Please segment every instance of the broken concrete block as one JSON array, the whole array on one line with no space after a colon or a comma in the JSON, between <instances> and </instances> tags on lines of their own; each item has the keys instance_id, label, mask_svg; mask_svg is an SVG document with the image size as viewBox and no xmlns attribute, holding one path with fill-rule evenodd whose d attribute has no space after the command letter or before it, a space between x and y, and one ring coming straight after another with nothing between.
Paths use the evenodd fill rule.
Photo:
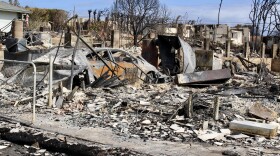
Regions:
<instances>
[{"instance_id":1,"label":"broken concrete block","mask_svg":"<svg viewBox=\"0 0 280 156\"><path fill-rule=\"evenodd\" d=\"M276 122L271 122L268 124L274 125L278 127L277 133L280 134L280 124Z\"/></svg>"},{"instance_id":2,"label":"broken concrete block","mask_svg":"<svg viewBox=\"0 0 280 156\"><path fill-rule=\"evenodd\" d=\"M141 122L142 124L146 125L150 125L151 123L151 121L149 120L145 120Z\"/></svg>"},{"instance_id":3,"label":"broken concrete block","mask_svg":"<svg viewBox=\"0 0 280 156\"><path fill-rule=\"evenodd\" d=\"M62 135L60 135L60 134L56 136L57 139L61 141L66 142L67 141L66 136Z\"/></svg>"},{"instance_id":4,"label":"broken concrete block","mask_svg":"<svg viewBox=\"0 0 280 156\"><path fill-rule=\"evenodd\" d=\"M68 88L63 87L62 92L65 93L71 93L71 90L66 89Z\"/></svg>"},{"instance_id":5,"label":"broken concrete block","mask_svg":"<svg viewBox=\"0 0 280 156\"><path fill-rule=\"evenodd\" d=\"M52 107L55 108L56 106L56 100L57 100L55 96L54 96L52 100L53 102L53 103Z\"/></svg>"},{"instance_id":6,"label":"broken concrete block","mask_svg":"<svg viewBox=\"0 0 280 156\"><path fill-rule=\"evenodd\" d=\"M151 105L150 104L150 102L142 101L140 101L140 105L147 106Z\"/></svg>"},{"instance_id":7,"label":"broken concrete block","mask_svg":"<svg viewBox=\"0 0 280 156\"><path fill-rule=\"evenodd\" d=\"M220 132L225 135L230 135L231 134L231 130L229 129L220 129Z\"/></svg>"},{"instance_id":8,"label":"broken concrete block","mask_svg":"<svg viewBox=\"0 0 280 156\"><path fill-rule=\"evenodd\" d=\"M207 130L208 128L208 121L204 121L202 126L202 130Z\"/></svg>"},{"instance_id":9,"label":"broken concrete block","mask_svg":"<svg viewBox=\"0 0 280 156\"><path fill-rule=\"evenodd\" d=\"M38 142L36 142L30 146L38 150L40 149L40 146Z\"/></svg>"},{"instance_id":10,"label":"broken concrete block","mask_svg":"<svg viewBox=\"0 0 280 156\"><path fill-rule=\"evenodd\" d=\"M27 145L23 145L25 146L24 147L29 148L31 147Z\"/></svg>"},{"instance_id":11,"label":"broken concrete block","mask_svg":"<svg viewBox=\"0 0 280 156\"><path fill-rule=\"evenodd\" d=\"M245 120L245 118L237 114L234 114L234 115L237 119L244 120Z\"/></svg>"},{"instance_id":12,"label":"broken concrete block","mask_svg":"<svg viewBox=\"0 0 280 156\"><path fill-rule=\"evenodd\" d=\"M206 134L198 135L198 138L202 140L202 141L206 141L211 139L220 138L222 138L220 137L224 135L222 133L212 132L213 133Z\"/></svg>"},{"instance_id":13,"label":"broken concrete block","mask_svg":"<svg viewBox=\"0 0 280 156\"><path fill-rule=\"evenodd\" d=\"M233 156L240 156L240 154L238 152L229 150L225 150L227 151L223 151L222 154L222 155Z\"/></svg>"},{"instance_id":14,"label":"broken concrete block","mask_svg":"<svg viewBox=\"0 0 280 156\"><path fill-rule=\"evenodd\" d=\"M224 144L220 142L214 142L214 144L218 146L222 146Z\"/></svg>"},{"instance_id":15,"label":"broken concrete block","mask_svg":"<svg viewBox=\"0 0 280 156\"><path fill-rule=\"evenodd\" d=\"M40 153L42 154L46 152L46 149L41 149L37 152Z\"/></svg>"},{"instance_id":16,"label":"broken concrete block","mask_svg":"<svg viewBox=\"0 0 280 156\"><path fill-rule=\"evenodd\" d=\"M280 118L277 118L277 122L280 123Z\"/></svg>"},{"instance_id":17,"label":"broken concrete block","mask_svg":"<svg viewBox=\"0 0 280 156\"><path fill-rule=\"evenodd\" d=\"M69 101L71 101L73 98L75 94L79 88L80 87L76 86L69 95L68 95L66 99Z\"/></svg>"},{"instance_id":18,"label":"broken concrete block","mask_svg":"<svg viewBox=\"0 0 280 156\"><path fill-rule=\"evenodd\" d=\"M186 130L184 128L179 126L180 125L174 124L173 124L169 127L173 130L174 130L175 133L182 133Z\"/></svg>"},{"instance_id":19,"label":"broken concrete block","mask_svg":"<svg viewBox=\"0 0 280 156\"><path fill-rule=\"evenodd\" d=\"M266 138L262 136L260 136L254 139L259 143L261 143L266 140Z\"/></svg>"},{"instance_id":20,"label":"broken concrete block","mask_svg":"<svg viewBox=\"0 0 280 156\"><path fill-rule=\"evenodd\" d=\"M249 114L250 114L254 116L259 117L259 118L271 121L277 119L278 115L277 112L273 111L266 107L265 107L259 103L255 103L249 110Z\"/></svg>"},{"instance_id":21,"label":"broken concrete block","mask_svg":"<svg viewBox=\"0 0 280 156\"><path fill-rule=\"evenodd\" d=\"M57 99L55 104L57 108L62 108L63 104L63 100L64 100L63 96L59 96L58 99Z\"/></svg>"},{"instance_id":22,"label":"broken concrete block","mask_svg":"<svg viewBox=\"0 0 280 156\"><path fill-rule=\"evenodd\" d=\"M20 132L19 128L14 128L10 130L10 133L19 133Z\"/></svg>"},{"instance_id":23,"label":"broken concrete block","mask_svg":"<svg viewBox=\"0 0 280 156\"><path fill-rule=\"evenodd\" d=\"M230 125L229 129L235 132L241 132L250 135L261 135L266 137L269 138L275 137L277 134L277 132L278 126L270 124L260 123L249 121L237 121L235 120L231 122Z\"/></svg>"},{"instance_id":24,"label":"broken concrete block","mask_svg":"<svg viewBox=\"0 0 280 156\"><path fill-rule=\"evenodd\" d=\"M0 150L7 148L9 146L0 146Z\"/></svg>"},{"instance_id":25,"label":"broken concrete block","mask_svg":"<svg viewBox=\"0 0 280 156\"><path fill-rule=\"evenodd\" d=\"M228 135L227 138L236 139L234 140L238 139L242 139L247 138L250 136L243 134L239 134L235 135Z\"/></svg>"}]
</instances>

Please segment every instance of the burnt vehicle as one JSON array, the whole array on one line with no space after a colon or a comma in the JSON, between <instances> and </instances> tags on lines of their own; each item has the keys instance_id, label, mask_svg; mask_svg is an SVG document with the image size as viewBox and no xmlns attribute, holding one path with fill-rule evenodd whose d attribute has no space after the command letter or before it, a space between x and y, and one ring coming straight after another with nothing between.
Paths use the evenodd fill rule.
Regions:
<instances>
[{"instance_id":1,"label":"burnt vehicle","mask_svg":"<svg viewBox=\"0 0 280 156\"><path fill-rule=\"evenodd\" d=\"M162 83L167 81L168 77L164 75L155 67L149 63L143 58L140 56L134 56L124 50L111 48L93 48L94 52L90 52L86 54L86 56L91 66L91 71L95 77L96 78L97 78L103 75L104 73L109 72L109 76L114 74L120 78L118 79L128 79L131 83L135 82L139 79L140 79L145 82L152 83Z\"/></svg>"},{"instance_id":2,"label":"burnt vehicle","mask_svg":"<svg viewBox=\"0 0 280 156\"><path fill-rule=\"evenodd\" d=\"M133 56L129 53L125 51L119 49L105 48L96 48L92 51L88 49L80 49L76 51L76 55L74 60L73 77L73 86L80 86L83 84L87 86L92 86L91 84L95 83L100 77L108 80L113 78L115 79L128 81L128 83L134 83L140 79L146 83L161 83L166 82L169 78L158 71L155 67L150 64L140 56ZM49 68L49 55L53 56L54 60L53 65L53 85L58 86L59 82L63 82L63 86L70 86L71 80L71 67L73 51L73 48L63 48L59 49L55 48L50 51L50 52L42 54L42 55L32 61L36 64L37 70L37 84L43 85L48 83L48 76L47 76ZM11 64L5 64L2 73L10 82L23 84L24 85L31 86L33 82L32 67L28 66L24 66ZM103 78L104 74L108 74L110 76Z\"/></svg>"}]
</instances>

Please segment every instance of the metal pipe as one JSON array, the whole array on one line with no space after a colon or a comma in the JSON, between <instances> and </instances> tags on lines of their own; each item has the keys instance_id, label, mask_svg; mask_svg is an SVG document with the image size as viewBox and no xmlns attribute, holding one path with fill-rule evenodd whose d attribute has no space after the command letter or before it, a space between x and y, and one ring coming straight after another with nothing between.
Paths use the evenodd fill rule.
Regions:
<instances>
[{"instance_id":1,"label":"metal pipe","mask_svg":"<svg viewBox=\"0 0 280 156\"><path fill-rule=\"evenodd\" d=\"M52 99L53 97L52 85L53 83L53 59L52 55L49 55L49 96L48 103L49 107L52 107L53 103Z\"/></svg>"},{"instance_id":2,"label":"metal pipe","mask_svg":"<svg viewBox=\"0 0 280 156\"><path fill-rule=\"evenodd\" d=\"M23 61L9 60L0 60L0 61L5 62L15 63L30 64L33 66L33 70L34 74L33 72L34 77L33 82L34 80L33 85L33 100L32 115L32 123L34 123L36 118L35 110L36 100L36 65L32 62Z\"/></svg>"},{"instance_id":3,"label":"metal pipe","mask_svg":"<svg viewBox=\"0 0 280 156\"><path fill-rule=\"evenodd\" d=\"M76 53L78 47L80 34L81 30L79 23L78 25L78 31L76 43L74 48L72 56L71 69L71 74L70 81L69 90L72 90L73 86L74 71L74 64Z\"/></svg>"},{"instance_id":4,"label":"metal pipe","mask_svg":"<svg viewBox=\"0 0 280 156\"><path fill-rule=\"evenodd\" d=\"M213 111L214 120L219 120L219 111L220 101L218 96L217 95L214 99L214 113Z\"/></svg>"},{"instance_id":5,"label":"metal pipe","mask_svg":"<svg viewBox=\"0 0 280 156\"><path fill-rule=\"evenodd\" d=\"M193 94L190 94L188 100L185 104L185 116L188 118L192 118L193 116Z\"/></svg>"},{"instance_id":6,"label":"metal pipe","mask_svg":"<svg viewBox=\"0 0 280 156\"><path fill-rule=\"evenodd\" d=\"M33 109L32 122L34 125L36 117L35 111L36 111L35 107L36 103L36 66L33 62L29 62L32 64L34 71L33 76L34 74L34 78L33 82L34 80L33 87Z\"/></svg>"}]
</instances>

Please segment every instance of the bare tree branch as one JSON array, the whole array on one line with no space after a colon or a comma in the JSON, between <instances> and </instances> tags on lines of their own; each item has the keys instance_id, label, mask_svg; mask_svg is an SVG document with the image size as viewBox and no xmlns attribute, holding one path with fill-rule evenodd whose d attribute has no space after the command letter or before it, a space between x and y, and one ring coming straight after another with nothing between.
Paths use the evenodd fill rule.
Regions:
<instances>
[{"instance_id":1,"label":"bare tree branch","mask_svg":"<svg viewBox=\"0 0 280 156\"><path fill-rule=\"evenodd\" d=\"M138 41L138 36L142 34L144 30L148 27L152 27L156 25L157 24L166 22L169 18L170 17L168 17L170 13L168 12L167 7L160 4L159 0L116 0L112 8L112 19L116 20L117 23L121 30L123 30L129 32L133 35L134 39L134 45L137 45Z\"/></svg>"}]
</instances>

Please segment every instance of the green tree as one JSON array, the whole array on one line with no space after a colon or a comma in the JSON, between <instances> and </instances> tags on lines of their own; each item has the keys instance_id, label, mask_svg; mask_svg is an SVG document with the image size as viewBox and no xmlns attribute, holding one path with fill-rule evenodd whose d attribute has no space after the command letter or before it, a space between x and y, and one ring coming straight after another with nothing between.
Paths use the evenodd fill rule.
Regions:
<instances>
[{"instance_id":1,"label":"green tree","mask_svg":"<svg viewBox=\"0 0 280 156\"><path fill-rule=\"evenodd\" d=\"M53 23L52 28L53 26L53 30L57 31L62 29L62 27L67 18L68 14L66 11L57 9L50 9L49 11L48 9L49 17L49 21Z\"/></svg>"},{"instance_id":2,"label":"green tree","mask_svg":"<svg viewBox=\"0 0 280 156\"><path fill-rule=\"evenodd\" d=\"M30 11L31 11L31 14L29 16L29 28L32 30L38 30L40 26L41 26L43 22L48 22L49 18L49 15L47 9L31 8L25 8Z\"/></svg>"},{"instance_id":3,"label":"green tree","mask_svg":"<svg viewBox=\"0 0 280 156\"><path fill-rule=\"evenodd\" d=\"M66 21L68 13L66 11L57 9L50 9L32 8L26 8L26 9L31 11L31 14L29 15L30 25L29 23L29 28L32 30L38 30L40 26L44 26L47 22L51 22L52 24L52 30L56 31L61 30L62 27L64 22Z\"/></svg>"}]
</instances>

